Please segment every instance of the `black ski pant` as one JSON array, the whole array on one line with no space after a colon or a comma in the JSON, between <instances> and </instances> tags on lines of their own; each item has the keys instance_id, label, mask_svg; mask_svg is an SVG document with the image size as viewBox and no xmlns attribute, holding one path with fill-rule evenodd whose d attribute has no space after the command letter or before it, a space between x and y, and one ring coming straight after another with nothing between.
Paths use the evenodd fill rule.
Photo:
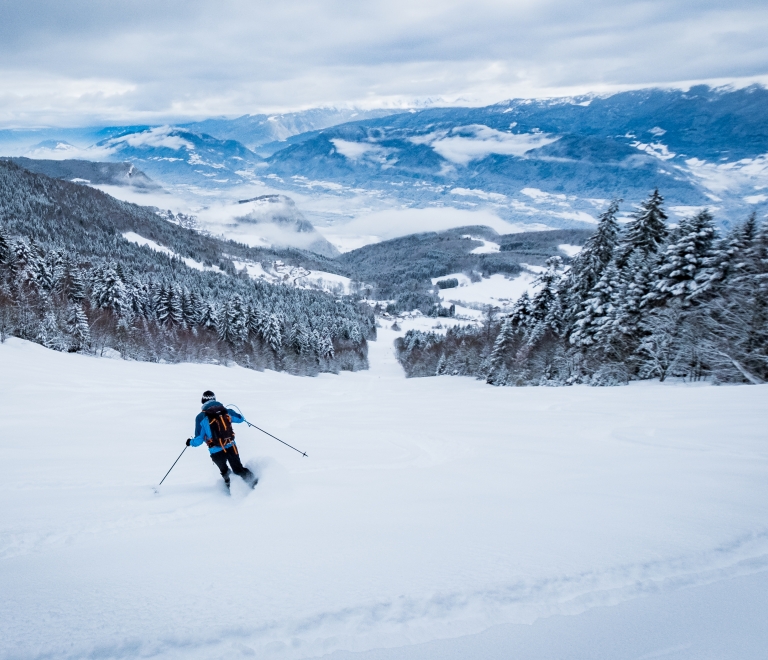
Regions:
<instances>
[{"instance_id":1,"label":"black ski pant","mask_svg":"<svg viewBox=\"0 0 768 660\"><path fill-rule=\"evenodd\" d=\"M242 465L237 451L236 444L232 446L215 453L210 454L211 459L219 469L223 478L228 486L230 481L229 476L230 471L227 462L231 467L233 472L250 484L254 481L255 477L253 473L247 468Z\"/></svg>"}]
</instances>

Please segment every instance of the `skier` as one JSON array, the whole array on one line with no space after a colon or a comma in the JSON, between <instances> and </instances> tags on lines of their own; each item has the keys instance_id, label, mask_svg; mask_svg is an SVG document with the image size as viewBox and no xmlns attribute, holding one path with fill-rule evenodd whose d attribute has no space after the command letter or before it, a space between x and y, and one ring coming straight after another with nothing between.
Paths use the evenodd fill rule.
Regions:
<instances>
[{"instance_id":1,"label":"skier","mask_svg":"<svg viewBox=\"0 0 768 660\"><path fill-rule=\"evenodd\" d=\"M226 408L216 400L213 392L207 389L202 396L202 410L197 416L195 422L195 437L187 439L186 445L195 447L199 446L205 442L209 449L211 459L219 469L228 490L230 483L228 462L233 472L239 476L249 485L254 488L259 479L247 468L243 466L240 460L236 444L232 423L240 423L244 421L244 417L239 413L231 409Z\"/></svg>"}]
</instances>

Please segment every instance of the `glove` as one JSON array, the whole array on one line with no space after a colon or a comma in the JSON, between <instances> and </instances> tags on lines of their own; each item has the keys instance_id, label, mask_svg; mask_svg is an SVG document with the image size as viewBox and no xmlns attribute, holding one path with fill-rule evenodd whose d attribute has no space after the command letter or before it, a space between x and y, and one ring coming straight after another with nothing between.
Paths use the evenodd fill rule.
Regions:
<instances>
[{"instance_id":1,"label":"glove","mask_svg":"<svg viewBox=\"0 0 768 660\"><path fill-rule=\"evenodd\" d=\"M190 438L189 437L186 441L186 446L189 447L192 439Z\"/></svg>"}]
</instances>

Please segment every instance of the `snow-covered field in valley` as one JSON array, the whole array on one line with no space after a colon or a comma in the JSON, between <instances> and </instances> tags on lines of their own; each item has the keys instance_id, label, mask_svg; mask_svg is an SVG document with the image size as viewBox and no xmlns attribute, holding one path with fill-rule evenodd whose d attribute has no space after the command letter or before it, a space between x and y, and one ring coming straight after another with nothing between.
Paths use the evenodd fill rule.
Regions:
<instances>
[{"instance_id":1,"label":"snow-covered field in valley","mask_svg":"<svg viewBox=\"0 0 768 660\"><path fill-rule=\"evenodd\" d=\"M713 387L708 385L643 383L614 388L493 388L472 379L447 377L405 380L392 352L393 331L379 330L379 341L370 344L371 371L305 378L210 365L161 365L56 353L14 338L0 345L4 404L0 413L0 658L311 658L328 654L335 659L582 658L638 659L764 658L768 642L768 386ZM210 387L224 404L238 404L251 421L308 453L307 459L245 425L236 426L241 455L262 477L252 493L237 479L228 498L204 447L188 449L157 494L152 491L191 435L202 391Z\"/></svg>"}]
</instances>

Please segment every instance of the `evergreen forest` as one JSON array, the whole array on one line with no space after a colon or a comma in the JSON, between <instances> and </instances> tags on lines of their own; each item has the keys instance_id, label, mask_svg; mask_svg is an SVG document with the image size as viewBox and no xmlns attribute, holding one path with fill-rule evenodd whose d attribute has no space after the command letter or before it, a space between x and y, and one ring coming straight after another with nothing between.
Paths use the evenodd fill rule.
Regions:
<instances>
[{"instance_id":1,"label":"evergreen forest","mask_svg":"<svg viewBox=\"0 0 768 660\"><path fill-rule=\"evenodd\" d=\"M323 257L291 251L260 250L205 235L168 221L148 208L122 202L89 187L34 174L6 161L0 161L0 341L9 336L20 337L56 350L104 355L115 351L126 359L173 362L190 361L237 364L256 369L268 368L307 375L323 372L367 368L367 339L375 338L375 320L371 308L348 297L255 281L236 271L231 259L256 259L269 256L317 267L325 264ZM130 230L166 246L179 256L169 256L124 240L122 234ZM195 259L200 269L191 268L178 257Z\"/></svg>"},{"instance_id":2,"label":"evergreen forest","mask_svg":"<svg viewBox=\"0 0 768 660\"><path fill-rule=\"evenodd\" d=\"M488 308L483 326L455 326L442 335L432 332L410 331L396 341L397 355L408 376L471 375L494 385L564 385L582 383L597 385L624 384L631 380L671 377L718 382L765 383L768 379L768 222L759 223L755 215L720 235L710 212L706 209L669 228L661 194L656 189L623 226L617 220L620 200L615 200L601 216L596 230L567 268L559 257L550 257L534 295L522 294L510 313L501 315Z\"/></svg>"}]
</instances>

